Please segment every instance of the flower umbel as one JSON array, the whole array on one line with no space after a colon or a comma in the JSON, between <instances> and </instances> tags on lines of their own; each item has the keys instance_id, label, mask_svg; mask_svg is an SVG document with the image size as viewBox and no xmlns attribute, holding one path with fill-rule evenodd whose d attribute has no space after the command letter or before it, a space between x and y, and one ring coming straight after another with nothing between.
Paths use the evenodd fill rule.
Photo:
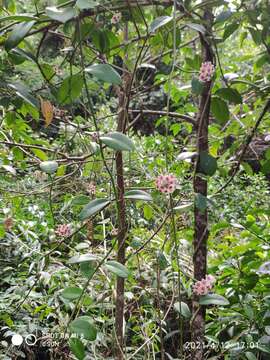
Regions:
<instances>
[{"instance_id":1,"label":"flower umbel","mask_svg":"<svg viewBox=\"0 0 270 360\"><path fill-rule=\"evenodd\" d=\"M117 13L114 13L111 19L111 23L114 24L116 24L120 22L122 18L122 14L119 12L115 12Z\"/></svg>"},{"instance_id":2,"label":"flower umbel","mask_svg":"<svg viewBox=\"0 0 270 360\"><path fill-rule=\"evenodd\" d=\"M213 288L215 281L215 280L214 276L210 275L208 275L205 277L206 278L196 282L193 287L193 292L194 294L199 296L202 295L207 295L212 288Z\"/></svg>"},{"instance_id":3,"label":"flower umbel","mask_svg":"<svg viewBox=\"0 0 270 360\"><path fill-rule=\"evenodd\" d=\"M199 79L202 82L207 82L211 80L215 71L215 66L209 61L202 63L200 70Z\"/></svg>"},{"instance_id":4,"label":"flower umbel","mask_svg":"<svg viewBox=\"0 0 270 360\"><path fill-rule=\"evenodd\" d=\"M55 234L61 237L66 237L70 236L72 232L71 233L71 229L70 225L66 224L61 224L63 225L58 225L55 231Z\"/></svg>"},{"instance_id":5,"label":"flower umbel","mask_svg":"<svg viewBox=\"0 0 270 360\"><path fill-rule=\"evenodd\" d=\"M157 188L160 192L165 193L167 194L172 193L175 191L177 182L176 177L172 174L168 174L166 175L161 175L157 177L155 182Z\"/></svg>"}]
</instances>

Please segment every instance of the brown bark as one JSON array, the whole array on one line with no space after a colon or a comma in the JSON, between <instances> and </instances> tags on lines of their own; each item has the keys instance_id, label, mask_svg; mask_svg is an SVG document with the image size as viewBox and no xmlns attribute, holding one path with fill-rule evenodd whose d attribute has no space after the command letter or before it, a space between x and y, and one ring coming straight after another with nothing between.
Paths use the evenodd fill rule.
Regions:
<instances>
[{"instance_id":1,"label":"brown bark","mask_svg":"<svg viewBox=\"0 0 270 360\"><path fill-rule=\"evenodd\" d=\"M126 247L125 240L127 228L126 219L126 215L124 193L125 189L123 169L123 157L121 151L116 151L116 164L117 186L117 190L118 194L117 198L118 218L118 246L117 261L122 264L125 264L125 251ZM116 312L115 317L116 325L117 347L116 355L118 360L124 359L123 347L124 343L123 329L124 313L124 278L117 277L116 294ZM119 114L118 121L118 132L124 132L125 114L125 95L122 91L119 96L119 106L121 110Z\"/></svg>"},{"instance_id":2,"label":"brown bark","mask_svg":"<svg viewBox=\"0 0 270 360\"><path fill-rule=\"evenodd\" d=\"M200 280L205 277L207 269L207 241L209 233L208 228L208 217L207 208L203 213L195 204L194 213L194 219L195 223L193 244L194 250L193 259L194 273L194 277L196 280ZM211 94L211 81L205 84L200 100L199 109L197 120L197 153L199 154L203 151L208 151L208 131L210 108ZM196 344L192 358L196 360L201 360L204 358L203 351L205 324L205 307L200 308L198 302L198 297L194 295L192 304L193 318L191 326L192 341ZM193 186L195 194L200 194L206 197L207 195L207 180L203 179L199 176L199 156L196 166ZM209 41L206 34L200 36L202 51L202 62L209 61L213 63L213 55ZM204 14L205 23L208 24L208 35L211 31L212 15L211 10L206 10Z\"/></svg>"},{"instance_id":3,"label":"brown bark","mask_svg":"<svg viewBox=\"0 0 270 360\"><path fill-rule=\"evenodd\" d=\"M124 195L125 189L123 165L123 155L121 151L117 151L115 161L116 161L117 193L118 228L118 234L117 238L118 244L117 261L124 265L126 260L126 243L125 241L127 233L126 208ZM115 355L117 360L124 360L124 308L125 304L124 299L125 283L124 278L117 277L116 292L116 307L115 318L116 324L115 324L117 343L116 351ZM123 87L119 91L118 95L119 99L119 106L117 131L125 134L128 114L127 109L127 103L131 85L129 74L124 72L122 77ZM126 42L128 39L128 25L126 22L124 34ZM127 61L127 54L126 59Z\"/></svg>"}]
</instances>

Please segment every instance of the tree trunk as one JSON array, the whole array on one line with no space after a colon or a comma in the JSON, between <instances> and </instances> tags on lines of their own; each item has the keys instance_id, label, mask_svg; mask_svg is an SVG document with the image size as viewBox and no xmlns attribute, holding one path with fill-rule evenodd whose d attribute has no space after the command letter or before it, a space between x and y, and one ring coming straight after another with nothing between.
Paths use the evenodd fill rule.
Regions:
<instances>
[{"instance_id":1,"label":"tree trunk","mask_svg":"<svg viewBox=\"0 0 270 360\"><path fill-rule=\"evenodd\" d=\"M195 203L194 214L194 218L195 224L193 245L194 249L193 259L194 273L194 277L196 280L200 280L205 277L207 269L207 241L209 233L208 228L208 214L207 209L204 211L200 210ZM204 151L208 151L208 131L210 107L211 95L211 81L205 84L203 90L200 100L199 109L197 120L197 153L199 154ZM195 343L195 349L193 350L192 359L199 360L204 360L203 349L205 325L205 307L200 308L198 302L198 297L194 295L192 304L193 320L191 325L192 343ZM210 10L205 10L204 15L204 20L207 25L207 33L200 36L202 51L202 62L210 61L213 64L213 55L209 41L206 36L211 33L212 13ZM193 187L195 194L200 194L206 197L207 195L207 180L203 179L199 176L199 156L196 164Z\"/></svg>"}]
</instances>

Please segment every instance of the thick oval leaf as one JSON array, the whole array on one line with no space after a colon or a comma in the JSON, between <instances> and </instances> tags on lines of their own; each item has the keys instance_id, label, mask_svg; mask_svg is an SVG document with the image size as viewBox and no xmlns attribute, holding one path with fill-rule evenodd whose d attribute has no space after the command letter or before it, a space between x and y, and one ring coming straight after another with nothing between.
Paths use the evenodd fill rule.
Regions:
<instances>
[{"instance_id":1,"label":"thick oval leaf","mask_svg":"<svg viewBox=\"0 0 270 360\"><path fill-rule=\"evenodd\" d=\"M179 213L187 211L193 208L193 203L187 203L189 204L180 205L176 207L174 207L174 211L181 212Z\"/></svg>"},{"instance_id":2,"label":"thick oval leaf","mask_svg":"<svg viewBox=\"0 0 270 360\"><path fill-rule=\"evenodd\" d=\"M233 34L238 28L239 27L239 23L233 22L235 23L232 23L226 26L226 27L223 34L223 40L225 40Z\"/></svg>"},{"instance_id":3,"label":"thick oval leaf","mask_svg":"<svg viewBox=\"0 0 270 360\"><path fill-rule=\"evenodd\" d=\"M56 172L58 168L58 163L55 161L45 161L40 163L40 169L44 172L48 174L52 174Z\"/></svg>"},{"instance_id":4,"label":"thick oval leaf","mask_svg":"<svg viewBox=\"0 0 270 360\"><path fill-rule=\"evenodd\" d=\"M182 160L180 161L184 160L182 161L186 160L184 161L190 160L196 157L197 156L197 152L183 152L177 156L177 160Z\"/></svg>"},{"instance_id":5,"label":"thick oval leaf","mask_svg":"<svg viewBox=\"0 0 270 360\"><path fill-rule=\"evenodd\" d=\"M120 277L125 278L127 278L129 274L129 273L126 267L122 264L116 261L107 261L107 263L105 265L106 268L111 272L115 274Z\"/></svg>"},{"instance_id":6,"label":"thick oval leaf","mask_svg":"<svg viewBox=\"0 0 270 360\"><path fill-rule=\"evenodd\" d=\"M7 171L8 172L12 174L12 175L16 175L16 169L9 165L2 164L1 166L0 164L0 168L1 167Z\"/></svg>"},{"instance_id":7,"label":"thick oval leaf","mask_svg":"<svg viewBox=\"0 0 270 360\"><path fill-rule=\"evenodd\" d=\"M94 0L77 0L76 2L76 6L81 10L93 8L99 5L99 2Z\"/></svg>"},{"instance_id":8,"label":"thick oval leaf","mask_svg":"<svg viewBox=\"0 0 270 360\"><path fill-rule=\"evenodd\" d=\"M61 294L62 297L69 300L74 300L80 297L82 293L82 289L75 287L69 287L65 289L64 289Z\"/></svg>"},{"instance_id":9,"label":"thick oval leaf","mask_svg":"<svg viewBox=\"0 0 270 360\"><path fill-rule=\"evenodd\" d=\"M39 108L39 104L36 98L35 98L31 95L29 90L23 85L20 83L15 82L13 83L8 83L7 86L16 92L17 97L18 96L26 102L33 106L34 107Z\"/></svg>"},{"instance_id":10,"label":"thick oval leaf","mask_svg":"<svg viewBox=\"0 0 270 360\"><path fill-rule=\"evenodd\" d=\"M223 124L227 121L229 120L230 116L229 110L227 105L225 101L218 97L214 96L213 95L211 102L211 111L214 116L219 123Z\"/></svg>"},{"instance_id":11,"label":"thick oval leaf","mask_svg":"<svg viewBox=\"0 0 270 360\"><path fill-rule=\"evenodd\" d=\"M170 16L162 16L156 19L150 24L149 31L151 33L155 32L156 30L170 22L173 18Z\"/></svg>"},{"instance_id":12,"label":"thick oval leaf","mask_svg":"<svg viewBox=\"0 0 270 360\"><path fill-rule=\"evenodd\" d=\"M217 169L217 160L206 151L204 151L200 153L199 158L199 167L201 172L205 174L210 176L214 175Z\"/></svg>"},{"instance_id":13,"label":"thick oval leaf","mask_svg":"<svg viewBox=\"0 0 270 360\"><path fill-rule=\"evenodd\" d=\"M119 132L114 132L101 136L100 135L100 140L106 145L110 148L111 148L118 151L131 151L135 149L135 146L133 142L130 138L123 134Z\"/></svg>"},{"instance_id":14,"label":"thick oval leaf","mask_svg":"<svg viewBox=\"0 0 270 360\"><path fill-rule=\"evenodd\" d=\"M215 94L224 99L234 104L241 104L242 102L242 97L239 92L235 89L229 88L221 88L216 91Z\"/></svg>"},{"instance_id":15,"label":"thick oval leaf","mask_svg":"<svg viewBox=\"0 0 270 360\"><path fill-rule=\"evenodd\" d=\"M24 38L33 26L35 23L35 21L33 19L32 21L24 22L22 22L16 25L11 32L5 43L5 49L8 51L17 46Z\"/></svg>"},{"instance_id":16,"label":"thick oval leaf","mask_svg":"<svg viewBox=\"0 0 270 360\"><path fill-rule=\"evenodd\" d=\"M174 305L174 309L184 317L188 319L189 318L191 317L191 312L188 305L187 304L183 302L179 303L180 302L176 302ZM180 305L181 304L181 307Z\"/></svg>"},{"instance_id":17,"label":"thick oval leaf","mask_svg":"<svg viewBox=\"0 0 270 360\"><path fill-rule=\"evenodd\" d=\"M98 260L98 257L96 255L90 254L85 254L81 255L76 255L71 258L68 262L68 264L74 264L79 263L90 262Z\"/></svg>"},{"instance_id":18,"label":"thick oval leaf","mask_svg":"<svg viewBox=\"0 0 270 360\"><path fill-rule=\"evenodd\" d=\"M110 65L108 64L95 64L86 68L85 71L91 74L97 78L97 79L107 83L119 85L121 84L121 78L117 71Z\"/></svg>"},{"instance_id":19,"label":"thick oval leaf","mask_svg":"<svg viewBox=\"0 0 270 360\"><path fill-rule=\"evenodd\" d=\"M218 14L216 18L216 22L223 22L225 21L233 15L232 11L230 10L226 10Z\"/></svg>"},{"instance_id":20,"label":"thick oval leaf","mask_svg":"<svg viewBox=\"0 0 270 360\"><path fill-rule=\"evenodd\" d=\"M90 341L94 341L96 338L97 332L95 328L91 322L89 321L87 317L81 316L83 317L78 317L78 318L72 321L69 327L71 333L74 333L78 335L83 336L83 338Z\"/></svg>"},{"instance_id":21,"label":"thick oval leaf","mask_svg":"<svg viewBox=\"0 0 270 360\"><path fill-rule=\"evenodd\" d=\"M46 13L48 17L59 22L64 23L70 20L76 16L76 11L71 7L60 8L54 7L47 7L46 9Z\"/></svg>"},{"instance_id":22,"label":"thick oval leaf","mask_svg":"<svg viewBox=\"0 0 270 360\"><path fill-rule=\"evenodd\" d=\"M75 337L72 337L69 342L69 345L72 352L76 357L79 360L84 360L85 356L85 351L84 346L81 340Z\"/></svg>"},{"instance_id":23,"label":"thick oval leaf","mask_svg":"<svg viewBox=\"0 0 270 360\"><path fill-rule=\"evenodd\" d=\"M186 24L189 28L199 32L203 34L204 34L206 30L204 26L200 24L194 23L190 23Z\"/></svg>"},{"instance_id":24,"label":"thick oval leaf","mask_svg":"<svg viewBox=\"0 0 270 360\"><path fill-rule=\"evenodd\" d=\"M218 305L222 306L229 305L229 301L227 299L220 295L216 294L209 294L207 295L201 296L199 302L200 305Z\"/></svg>"},{"instance_id":25,"label":"thick oval leaf","mask_svg":"<svg viewBox=\"0 0 270 360\"><path fill-rule=\"evenodd\" d=\"M245 357L246 355L247 360L257 360L257 356L251 352L245 352Z\"/></svg>"},{"instance_id":26,"label":"thick oval leaf","mask_svg":"<svg viewBox=\"0 0 270 360\"><path fill-rule=\"evenodd\" d=\"M131 191L127 191L124 196L127 199L136 200L151 201L153 200L151 196L151 195L146 192L142 190L129 190Z\"/></svg>"},{"instance_id":27,"label":"thick oval leaf","mask_svg":"<svg viewBox=\"0 0 270 360\"><path fill-rule=\"evenodd\" d=\"M103 209L110 204L110 200L106 199L97 199L90 201L83 209L79 215L79 219L82 221L94 215L99 212Z\"/></svg>"},{"instance_id":28,"label":"thick oval leaf","mask_svg":"<svg viewBox=\"0 0 270 360\"><path fill-rule=\"evenodd\" d=\"M268 262L263 263L258 270L258 273L261 274L265 274L269 275L270 273L270 261L266 261Z\"/></svg>"}]
</instances>

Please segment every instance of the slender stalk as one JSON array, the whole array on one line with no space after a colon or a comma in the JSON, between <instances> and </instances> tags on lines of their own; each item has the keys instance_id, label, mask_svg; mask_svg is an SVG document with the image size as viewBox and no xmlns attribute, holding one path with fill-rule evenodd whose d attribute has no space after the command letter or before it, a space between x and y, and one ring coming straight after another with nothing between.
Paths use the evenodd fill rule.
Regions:
<instances>
[{"instance_id":1,"label":"slender stalk","mask_svg":"<svg viewBox=\"0 0 270 360\"><path fill-rule=\"evenodd\" d=\"M195 280L200 280L205 277L207 269L207 241L209 233L208 228L208 214L207 209L204 211L200 210L195 203L194 212L194 238L193 242L194 252L193 256L194 276ZM205 84L204 86L199 105L197 135L197 150L198 154L204 151L208 152L208 131L211 96L211 81ZM204 307L200 307L197 296L194 294L192 304L192 311L193 315L191 325L192 343L196 343L196 349L193 350L192 359L199 360L204 360L204 353L203 349L205 326L205 311ZM207 26L207 31L206 35L200 35L203 62L209 61L213 64L213 53L210 44L210 40L207 35L211 34L211 25L213 20L213 16L210 9L205 9L203 17ZM193 186L195 194L200 194L205 197L207 197L207 192L208 184L206 179L200 176L199 161L199 156L195 168L195 170Z\"/></svg>"},{"instance_id":2,"label":"slender stalk","mask_svg":"<svg viewBox=\"0 0 270 360\"><path fill-rule=\"evenodd\" d=\"M126 206L124 196L125 189L123 163L123 155L121 151L117 151L115 158L116 168L117 202L118 224L118 233L117 238L118 244L117 261L122 264L125 264L126 260L126 244L125 242L127 230L126 213ZM124 291L125 287L124 278L120 277L117 277L116 290L116 298L115 325L117 345L115 355L118 360L124 360L124 304L125 306L124 297ZM117 131L124 133L125 131L126 118L127 114L126 107L127 94L131 85L129 77L123 71L123 87L119 94L119 107ZM125 40L128 40L128 23L125 26Z\"/></svg>"}]
</instances>

